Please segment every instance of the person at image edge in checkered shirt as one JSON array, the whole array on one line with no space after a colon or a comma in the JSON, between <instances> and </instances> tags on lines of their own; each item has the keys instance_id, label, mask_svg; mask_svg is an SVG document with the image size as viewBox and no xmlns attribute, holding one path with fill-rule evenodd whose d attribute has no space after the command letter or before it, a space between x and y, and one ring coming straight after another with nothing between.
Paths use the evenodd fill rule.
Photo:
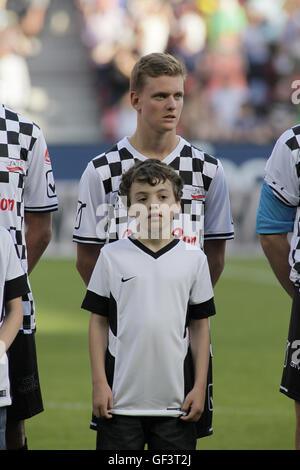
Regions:
<instances>
[{"instance_id":1,"label":"person at image edge in checkered shirt","mask_svg":"<svg viewBox=\"0 0 300 470\"><path fill-rule=\"evenodd\" d=\"M183 194L181 204L182 210L174 221L173 235L186 241L187 249L197 246L203 247L208 260L212 282L214 286L223 271L224 265L226 240L234 238L228 190L221 162L217 159L196 148L184 139L175 133L183 105L185 72L184 66L171 55L162 53L152 53L141 58L134 67L131 74L130 87L131 103L137 114L137 125L135 133L130 137L125 137L109 150L90 161L80 180L77 215L73 237L73 241L77 243L77 268L84 282L88 284L101 248L105 243L124 238L135 231L134 221L127 217L127 210L118 194L121 175L137 161L143 161L149 158L158 159L174 168L180 175L184 182ZM212 434L212 366L210 358L205 409L198 423L198 438Z\"/></svg>"},{"instance_id":2,"label":"person at image edge in checkered shirt","mask_svg":"<svg viewBox=\"0 0 300 470\"><path fill-rule=\"evenodd\" d=\"M280 391L295 401L296 422L295 445L296 449L300 450L300 362L299 354L300 350L300 295L299 291L300 285L300 235L299 231L300 211L300 125L296 125L287 130L279 137L267 162L265 170L265 175L257 214L256 231L259 235L263 250L274 272L280 283L289 296L293 299L288 337L284 362ZM289 232L293 233L290 243L288 236Z\"/></svg>"},{"instance_id":3,"label":"person at image edge in checkered shirt","mask_svg":"<svg viewBox=\"0 0 300 470\"><path fill-rule=\"evenodd\" d=\"M49 243L51 238L52 211L57 210L57 201L51 163L45 140L42 131L36 124L3 105L0 105L0 225L5 227L9 231L15 246L16 252L21 262L24 272L30 274ZM24 313L22 326L8 353L12 401L7 413L7 449L27 449L24 420L29 418L43 411L43 406L38 373L35 344L35 308L31 291L23 297L23 309Z\"/></svg>"}]
</instances>

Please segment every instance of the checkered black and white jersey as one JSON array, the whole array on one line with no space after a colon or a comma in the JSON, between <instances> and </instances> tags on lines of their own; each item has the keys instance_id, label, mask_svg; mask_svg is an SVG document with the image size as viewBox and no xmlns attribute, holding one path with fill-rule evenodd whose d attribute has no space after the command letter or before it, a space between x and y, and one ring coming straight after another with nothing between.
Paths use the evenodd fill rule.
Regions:
<instances>
[{"instance_id":1,"label":"checkered black and white jersey","mask_svg":"<svg viewBox=\"0 0 300 470\"><path fill-rule=\"evenodd\" d=\"M275 196L284 204L291 207L297 207L293 235L291 241L291 248L289 258L291 269L290 277L291 281L300 285L300 234L299 230L300 224L300 135L300 125L296 125L286 131L279 137L267 162L265 172L265 181L271 188Z\"/></svg>"},{"instance_id":2,"label":"checkered black and white jersey","mask_svg":"<svg viewBox=\"0 0 300 470\"><path fill-rule=\"evenodd\" d=\"M194 147L183 138L179 138L179 143L173 152L162 161L173 167L183 179L184 184L181 213L175 216L173 231L174 235L188 243L188 247L203 246L204 239L228 239L233 238L233 225L231 215L228 190L222 166L219 160ZM123 173L129 169L137 160L143 161L148 159L132 147L126 136L111 149L90 161L82 176L79 186L79 197L76 223L73 236L73 241L81 243L104 244L111 241L124 238L135 232L135 220L127 217L127 210L118 194L120 181Z\"/></svg>"},{"instance_id":3,"label":"checkered black and white jersey","mask_svg":"<svg viewBox=\"0 0 300 470\"><path fill-rule=\"evenodd\" d=\"M10 233L14 242L17 254L21 261L24 272L27 272L27 257L24 228L24 212L44 212L57 210L57 199L51 164L45 140L41 129L31 121L2 105L0 109L0 225L4 226ZM25 333L30 333L36 329L32 292L23 297L24 319L22 329Z\"/></svg>"}]
</instances>

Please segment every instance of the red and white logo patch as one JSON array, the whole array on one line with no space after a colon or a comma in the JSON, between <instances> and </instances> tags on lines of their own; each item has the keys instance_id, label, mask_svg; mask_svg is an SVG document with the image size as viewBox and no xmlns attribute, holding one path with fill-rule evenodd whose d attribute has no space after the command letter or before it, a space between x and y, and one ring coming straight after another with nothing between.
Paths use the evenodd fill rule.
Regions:
<instances>
[{"instance_id":1,"label":"red and white logo patch","mask_svg":"<svg viewBox=\"0 0 300 470\"><path fill-rule=\"evenodd\" d=\"M191 198L194 199L198 200L205 199L205 195L204 188L202 187L193 187L192 191L191 192Z\"/></svg>"},{"instance_id":2,"label":"red and white logo patch","mask_svg":"<svg viewBox=\"0 0 300 470\"><path fill-rule=\"evenodd\" d=\"M45 161L48 165L49 164L51 163L50 159L50 155L48 150L47 148L45 155Z\"/></svg>"},{"instance_id":3,"label":"red and white logo patch","mask_svg":"<svg viewBox=\"0 0 300 470\"><path fill-rule=\"evenodd\" d=\"M9 172L22 173L24 174L25 172L24 165L23 161L19 160L11 160L7 166L6 167L6 168Z\"/></svg>"}]
</instances>

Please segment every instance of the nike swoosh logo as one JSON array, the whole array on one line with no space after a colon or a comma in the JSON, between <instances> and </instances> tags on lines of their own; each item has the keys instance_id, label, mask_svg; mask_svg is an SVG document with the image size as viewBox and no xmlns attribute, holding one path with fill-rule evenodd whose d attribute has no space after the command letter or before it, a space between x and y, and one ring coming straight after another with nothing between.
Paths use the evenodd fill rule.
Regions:
<instances>
[{"instance_id":1,"label":"nike swoosh logo","mask_svg":"<svg viewBox=\"0 0 300 470\"><path fill-rule=\"evenodd\" d=\"M126 282L136 277L137 276L135 276L125 279L122 277L121 281L124 282Z\"/></svg>"}]
</instances>

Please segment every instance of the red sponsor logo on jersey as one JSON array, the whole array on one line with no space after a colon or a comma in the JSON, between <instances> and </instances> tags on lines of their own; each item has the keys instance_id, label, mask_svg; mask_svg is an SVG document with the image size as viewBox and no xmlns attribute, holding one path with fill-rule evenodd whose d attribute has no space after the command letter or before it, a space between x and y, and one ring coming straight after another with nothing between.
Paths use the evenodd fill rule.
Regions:
<instances>
[{"instance_id":1,"label":"red sponsor logo on jersey","mask_svg":"<svg viewBox=\"0 0 300 470\"><path fill-rule=\"evenodd\" d=\"M51 163L50 159L50 155L48 150L47 148L45 155L45 162L49 164Z\"/></svg>"},{"instance_id":2,"label":"red sponsor logo on jersey","mask_svg":"<svg viewBox=\"0 0 300 470\"><path fill-rule=\"evenodd\" d=\"M204 188L202 187L196 187L192 190L191 194L191 198L197 200L206 198L205 197Z\"/></svg>"},{"instance_id":3,"label":"red sponsor logo on jersey","mask_svg":"<svg viewBox=\"0 0 300 470\"><path fill-rule=\"evenodd\" d=\"M183 229L178 227L173 230L172 235L176 236L177 238L181 238L183 241L192 245L196 245L197 241L197 236L193 236L185 235L183 231Z\"/></svg>"},{"instance_id":4,"label":"red sponsor logo on jersey","mask_svg":"<svg viewBox=\"0 0 300 470\"><path fill-rule=\"evenodd\" d=\"M15 201L14 199L10 199L6 198L2 197L4 198L0 198L0 210L3 211L12 211L14 207Z\"/></svg>"},{"instance_id":5,"label":"red sponsor logo on jersey","mask_svg":"<svg viewBox=\"0 0 300 470\"><path fill-rule=\"evenodd\" d=\"M24 173L24 169L21 167L15 166L13 167L7 167L7 170L13 172L13 171L17 172L22 171L20 172Z\"/></svg>"},{"instance_id":6,"label":"red sponsor logo on jersey","mask_svg":"<svg viewBox=\"0 0 300 470\"><path fill-rule=\"evenodd\" d=\"M15 172L20 173L18 172L24 173L24 169L20 162L11 161L7 167L5 168L10 172Z\"/></svg>"}]
</instances>

